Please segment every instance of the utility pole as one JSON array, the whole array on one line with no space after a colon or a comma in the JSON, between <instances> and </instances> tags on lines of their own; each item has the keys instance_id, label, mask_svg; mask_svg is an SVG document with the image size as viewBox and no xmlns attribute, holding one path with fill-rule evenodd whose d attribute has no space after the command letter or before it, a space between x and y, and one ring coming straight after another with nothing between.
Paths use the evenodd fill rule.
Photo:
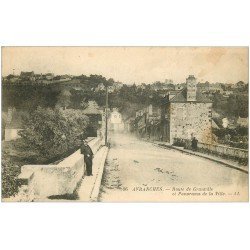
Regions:
<instances>
[{"instance_id":1,"label":"utility pole","mask_svg":"<svg viewBox=\"0 0 250 250\"><path fill-rule=\"evenodd\" d=\"M105 120L106 124L105 129L105 146L108 146L108 87L107 85L105 86L106 90L106 106L105 110L106 108L105 117L106 115Z\"/></svg>"}]
</instances>

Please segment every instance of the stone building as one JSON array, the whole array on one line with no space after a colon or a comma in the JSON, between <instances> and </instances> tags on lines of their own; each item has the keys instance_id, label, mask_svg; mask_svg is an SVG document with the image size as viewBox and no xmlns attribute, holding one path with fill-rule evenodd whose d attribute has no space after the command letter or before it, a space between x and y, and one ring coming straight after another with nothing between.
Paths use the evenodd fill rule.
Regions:
<instances>
[{"instance_id":1,"label":"stone building","mask_svg":"<svg viewBox=\"0 0 250 250\"><path fill-rule=\"evenodd\" d=\"M110 114L108 123L109 125L109 130L116 132L120 131L120 132L124 130L124 124L121 113L119 112L117 108L113 108L112 112Z\"/></svg>"},{"instance_id":2,"label":"stone building","mask_svg":"<svg viewBox=\"0 0 250 250\"><path fill-rule=\"evenodd\" d=\"M2 111L2 139L6 141L11 141L20 138L19 131L23 130L24 129L23 118L21 117L29 115L27 113L27 112L21 110L17 110L17 109L13 107L9 107L7 112Z\"/></svg>"},{"instance_id":3,"label":"stone building","mask_svg":"<svg viewBox=\"0 0 250 250\"><path fill-rule=\"evenodd\" d=\"M169 95L163 100L161 110L162 140L168 142L173 143L175 138L182 139L191 139L195 137L202 142L210 142L212 139L212 102L206 97L197 89L196 78L191 74L186 80L186 87L184 88L175 95L170 97Z\"/></svg>"}]
</instances>

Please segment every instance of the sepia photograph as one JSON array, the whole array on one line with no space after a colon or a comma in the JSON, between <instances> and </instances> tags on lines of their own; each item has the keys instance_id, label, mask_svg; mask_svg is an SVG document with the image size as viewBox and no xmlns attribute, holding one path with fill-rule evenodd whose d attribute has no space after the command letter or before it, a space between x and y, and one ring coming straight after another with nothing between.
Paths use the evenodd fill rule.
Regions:
<instances>
[{"instance_id":1,"label":"sepia photograph","mask_svg":"<svg viewBox=\"0 0 250 250\"><path fill-rule=\"evenodd\" d=\"M2 99L2 139L1 180L2 202L249 202L248 131L249 47L78 47L19 47L3 46L2 51L2 70L1 83Z\"/></svg>"}]
</instances>

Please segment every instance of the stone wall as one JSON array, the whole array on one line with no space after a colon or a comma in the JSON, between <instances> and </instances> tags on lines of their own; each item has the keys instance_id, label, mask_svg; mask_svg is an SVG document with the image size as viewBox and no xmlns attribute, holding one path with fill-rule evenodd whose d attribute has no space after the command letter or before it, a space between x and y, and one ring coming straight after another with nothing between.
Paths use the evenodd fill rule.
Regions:
<instances>
[{"instance_id":1,"label":"stone wall","mask_svg":"<svg viewBox=\"0 0 250 250\"><path fill-rule=\"evenodd\" d=\"M169 112L170 120L170 143L173 143L173 138L191 139L192 136L194 136L201 142L205 142L209 143L212 139L212 123L211 119L212 115L211 111L212 105L211 103L202 103L188 102L186 103L171 103Z\"/></svg>"},{"instance_id":2,"label":"stone wall","mask_svg":"<svg viewBox=\"0 0 250 250\"><path fill-rule=\"evenodd\" d=\"M237 148L229 147L224 145L216 144L210 144L206 143L198 142L198 149L203 149L207 150L211 152L217 153L218 155L227 156L233 157L239 159L248 159L248 150Z\"/></svg>"},{"instance_id":3,"label":"stone wall","mask_svg":"<svg viewBox=\"0 0 250 250\"><path fill-rule=\"evenodd\" d=\"M16 196L15 200L20 201L29 201L33 199L45 199L50 196L71 195L75 190L79 182L83 176L85 171L84 164L84 156L80 153L80 149L68 157L64 159L56 165L24 165L21 169L21 173L18 178L19 186L20 184L19 192ZM101 138L93 138L89 143L90 146L95 154L98 151L102 144Z\"/></svg>"},{"instance_id":4,"label":"stone wall","mask_svg":"<svg viewBox=\"0 0 250 250\"><path fill-rule=\"evenodd\" d=\"M208 143L198 142L197 147L198 147L198 151L205 152L209 154L212 153L216 155L228 157L238 159L244 159L242 160L248 159L248 150L239 148L230 147L225 145L219 144ZM192 149L191 146L191 140L178 138L174 138L174 144L177 146L181 146L187 149Z\"/></svg>"}]
</instances>

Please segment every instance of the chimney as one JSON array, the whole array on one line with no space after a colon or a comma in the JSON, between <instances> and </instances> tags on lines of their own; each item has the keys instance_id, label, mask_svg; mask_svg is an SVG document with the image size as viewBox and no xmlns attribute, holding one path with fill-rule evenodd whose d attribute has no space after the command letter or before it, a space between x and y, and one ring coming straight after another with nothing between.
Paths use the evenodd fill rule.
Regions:
<instances>
[{"instance_id":1,"label":"chimney","mask_svg":"<svg viewBox=\"0 0 250 250\"><path fill-rule=\"evenodd\" d=\"M186 79L187 91L187 101L196 101L196 91L197 93L196 78L193 76L195 75L188 75L190 76Z\"/></svg>"}]
</instances>

